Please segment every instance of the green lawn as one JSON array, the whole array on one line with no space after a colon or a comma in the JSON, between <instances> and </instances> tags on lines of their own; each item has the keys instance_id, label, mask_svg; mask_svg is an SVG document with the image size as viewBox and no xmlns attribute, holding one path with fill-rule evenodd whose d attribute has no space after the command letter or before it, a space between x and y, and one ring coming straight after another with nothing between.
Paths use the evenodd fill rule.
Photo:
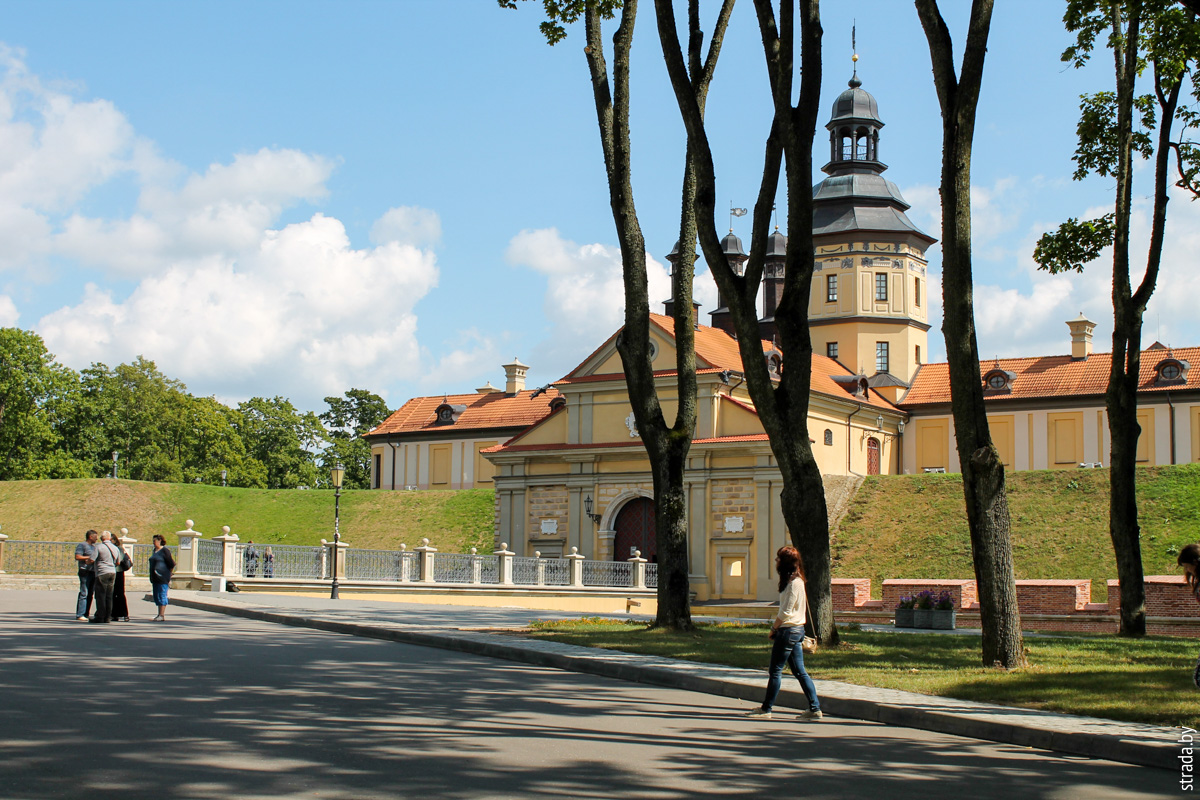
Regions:
<instances>
[{"instance_id":1,"label":"green lawn","mask_svg":"<svg viewBox=\"0 0 1200 800\"><path fill-rule=\"evenodd\" d=\"M0 481L0 526L12 539L77 540L87 528L115 530L125 526L138 541L148 543L153 534L162 534L174 543L174 532L183 528L189 518L194 521L194 529L212 537L226 524L243 540L253 539L257 542L310 545L333 537L334 495L331 490L271 490L226 488L211 486L96 479L92 480L27 481ZM442 552L464 552L472 546L491 552L493 537L493 491L487 490L406 492L353 490L342 493L340 510L341 538L353 547L395 549L401 542L415 548L425 536Z\"/></svg>"},{"instance_id":2,"label":"green lawn","mask_svg":"<svg viewBox=\"0 0 1200 800\"><path fill-rule=\"evenodd\" d=\"M873 597L879 598L884 578L973 578L968 529L964 516L961 477L952 474L872 477L865 481L831 541L835 577L871 577ZM1105 580L1116 578L1116 567L1108 531L1108 469L1016 472L1007 474L1015 565L1018 579L1092 579L1094 602L1105 600ZM1176 557L1183 544L1200 540L1200 464L1137 469L1143 563L1146 574L1177 574Z\"/></svg>"},{"instance_id":3,"label":"green lawn","mask_svg":"<svg viewBox=\"0 0 1200 800\"><path fill-rule=\"evenodd\" d=\"M1131 641L1114 637L1026 638L1029 667L1008 672L979 666L979 638L971 636L882 633L842 630L842 645L804 657L809 673L818 678L998 704L1170 726L1186 725L1196 728L1200 722L1200 694L1190 680L1198 646L1193 640L1159 637ZM531 636L574 644L766 671L769 659L768 625L732 623L701 625L691 635L649 629L644 623L592 619L535 623Z\"/></svg>"}]
</instances>

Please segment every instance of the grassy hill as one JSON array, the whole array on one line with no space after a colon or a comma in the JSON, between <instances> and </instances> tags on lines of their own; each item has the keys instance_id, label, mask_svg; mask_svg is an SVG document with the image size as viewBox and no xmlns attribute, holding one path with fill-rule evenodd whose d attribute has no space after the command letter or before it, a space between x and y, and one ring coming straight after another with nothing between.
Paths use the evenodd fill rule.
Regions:
<instances>
[{"instance_id":1,"label":"grassy hill","mask_svg":"<svg viewBox=\"0 0 1200 800\"><path fill-rule=\"evenodd\" d=\"M866 479L832 540L835 577L871 577L874 596L879 597L883 578L974 578L960 475L878 476ZM1105 599L1104 581L1117 577L1108 527L1108 469L1016 472L1007 476L1017 579L1091 578L1094 602ZM1176 554L1185 543L1200 540L1200 465L1138 468L1138 487L1143 563L1146 574L1177 574Z\"/></svg>"},{"instance_id":2,"label":"grassy hill","mask_svg":"<svg viewBox=\"0 0 1200 800\"><path fill-rule=\"evenodd\" d=\"M174 532L185 527L187 518L194 521L194 529L212 537L226 524L244 541L306 545L333 538L334 500L333 491L267 490L100 479L0 482L0 531L14 539L75 541L89 528L116 530L125 526L138 541L148 543L153 534L163 534L174 544ZM446 552L463 552L473 546L490 552L492 546L493 494L490 490L401 492L354 490L342 493L340 513L341 539L354 547L394 549L402 542L411 547L419 546L421 537L428 537L433 545Z\"/></svg>"}]
</instances>

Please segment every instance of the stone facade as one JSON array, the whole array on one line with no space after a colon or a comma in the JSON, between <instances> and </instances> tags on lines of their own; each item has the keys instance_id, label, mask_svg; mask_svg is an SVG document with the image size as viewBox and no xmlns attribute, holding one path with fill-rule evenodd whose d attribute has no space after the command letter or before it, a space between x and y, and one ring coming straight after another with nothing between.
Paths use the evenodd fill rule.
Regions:
<instances>
[{"instance_id":1,"label":"stone facade","mask_svg":"<svg viewBox=\"0 0 1200 800\"><path fill-rule=\"evenodd\" d=\"M716 539L727 534L738 537L753 537L755 529L756 491L753 480L728 479L724 480L713 480L710 485L711 497L712 530ZM741 518L741 530L727 530L727 521L738 524L730 518Z\"/></svg>"}]
</instances>

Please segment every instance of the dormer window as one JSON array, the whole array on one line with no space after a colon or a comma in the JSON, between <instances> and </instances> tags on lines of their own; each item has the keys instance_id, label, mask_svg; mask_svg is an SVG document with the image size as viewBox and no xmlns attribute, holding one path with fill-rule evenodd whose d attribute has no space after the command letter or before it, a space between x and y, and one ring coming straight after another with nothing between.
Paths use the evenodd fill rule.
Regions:
<instances>
[{"instance_id":1,"label":"dormer window","mask_svg":"<svg viewBox=\"0 0 1200 800\"><path fill-rule=\"evenodd\" d=\"M1001 369L998 364L985 375L983 380L985 395L1011 393L1013 382L1015 379L1015 373Z\"/></svg>"},{"instance_id":2,"label":"dormer window","mask_svg":"<svg viewBox=\"0 0 1200 800\"><path fill-rule=\"evenodd\" d=\"M1155 385L1182 385L1187 383L1187 375L1191 365L1187 362L1169 356L1158 363L1155 367L1156 373Z\"/></svg>"},{"instance_id":3,"label":"dormer window","mask_svg":"<svg viewBox=\"0 0 1200 800\"><path fill-rule=\"evenodd\" d=\"M436 408L435 417L435 425L453 425L466 409L466 405L454 405L444 402Z\"/></svg>"},{"instance_id":4,"label":"dormer window","mask_svg":"<svg viewBox=\"0 0 1200 800\"><path fill-rule=\"evenodd\" d=\"M782 363L782 355L776 350L772 350L766 354L766 362L769 374L772 380L779 380L781 377Z\"/></svg>"},{"instance_id":5,"label":"dormer window","mask_svg":"<svg viewBox=\"0 0 1200 800\"><path fill-rule=\"evenodd\" d=\"M553 412L554 411L566 406L567 402L565 397L559 396L550 401L549 406Z\"/></svg>"}]
</instances>

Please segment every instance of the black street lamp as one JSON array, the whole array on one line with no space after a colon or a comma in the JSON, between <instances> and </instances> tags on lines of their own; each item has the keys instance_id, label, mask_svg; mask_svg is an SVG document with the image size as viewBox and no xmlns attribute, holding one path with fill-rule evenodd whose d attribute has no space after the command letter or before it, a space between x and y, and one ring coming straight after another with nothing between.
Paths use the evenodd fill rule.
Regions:
<instances>
[{"instance_id":1,"label":"black street lamp","mask_svg":"<svg viewBox=\"0 0 1200 800\"><path fill-rule=\"evenodd\" d=\"M340 504L340 494L345 470L339 461L330 471L331 481L335 489L335 527L332 574L331 599L339 599L339 585L337 576L340 534L339 524Z\"/></svg>"}]
</instances>

